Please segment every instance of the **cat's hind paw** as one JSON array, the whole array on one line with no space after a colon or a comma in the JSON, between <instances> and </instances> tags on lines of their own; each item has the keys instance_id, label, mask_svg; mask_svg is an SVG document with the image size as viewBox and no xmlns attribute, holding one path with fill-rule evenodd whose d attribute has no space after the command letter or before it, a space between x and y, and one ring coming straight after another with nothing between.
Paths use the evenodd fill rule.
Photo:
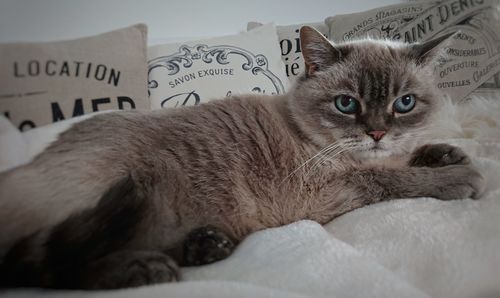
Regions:
<instances>
[{"instance_id":1,"label":"cat's hind paw","mask_svg":"<svg viewBox=\"0 0 500 298\"><path fill-rule=\"evenodd\" d=\"M178 267L174 260L164 253L157 251L125 251L112 253L96 261L89 265L83 287L81 288L90 289L112 289L134 287L161 283L178 281L180 277Z\"/></svg>"},{"instance_id":2,"label":"cat's hind paw","mask_svg":"<svg viewBox=\"0 0 500 298\"><path fill-rule=\"evenodd\" d=\"M216 228L211 226L207 226L196 229L189 233L184 242L184 246L183 261L182 265L187 266L197 266L212 263L225 258L231 254L235 246L234 242L223 232Z\"/></svg>"}]
</instances>

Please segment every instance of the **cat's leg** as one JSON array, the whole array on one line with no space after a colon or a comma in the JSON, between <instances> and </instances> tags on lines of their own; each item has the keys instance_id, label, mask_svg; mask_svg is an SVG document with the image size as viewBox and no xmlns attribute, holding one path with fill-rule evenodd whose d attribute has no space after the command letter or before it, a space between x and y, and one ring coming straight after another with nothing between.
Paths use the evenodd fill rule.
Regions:
<instances>
[{"instance_id":1,"label":"cat's leg","mask_svg":"<svg viewBox=\"0 0 500 298\"><path fill-rule=\"evenodd\" d=\"M346 177L350 183L370 195L376 200L385 200L395 198L432 197L443 200L447 200L471 198L475 199L480 197L484 187L484 180L480 173L471 165L450 165L442 167L408 167L400 169L389 168L369 169L361 170Z\"/></svg>"},{"instance_id":2,"label":"cat's leg","mask_svg":"<svg viewBox=\"0 0 500 298\"><path fill-rule=\"evenodd\" d=\"M66 220L50 229L40 231L17 242L6 255L0 267L1 287L20 287L29 286L72 289L129 287L160 282L178 280L177 266L171 257L154 247L137 248L137 244L145 237L143 227L152 207L150 199L142 188L137 187L132 178L128 177L113 186L102 196L97 206L72 215ZM166 235L160 235L163 239Z\"/></svg>"},{"instance_id":3,"label":"cat's leg","mask_svg":"<svg viewBox=\"0 0 500 298\"><path fill-rule=\"evenodd\" d=\"M89 175L85 172L87 168L82 165L76 170L77 166L68 163L58 166L67 160L61 158L62 161L58 160L40 159L41 161L19 167L10 171L0 174L0 256L4 255L6 251L16 240L33 233L42 228L49 227L61 222L71 214L95 206L101 196L114 182L112 178L118 177L115 172L109 175L103 171L103 177L96 174ZM42 161L47 161L42 165Z\"/></svg>"},{"instance_id":4,"label":"cat's leg","mask_svg":"<svg viewBox=\"0 0 500 298\"><path fill-rule=\"evenodd\" d=\"M404 198L432 197L442 200L464 199L468 198L477 199L482 194L484 187L484 179L460 149L446 145L434 145L417 150L409 165L398 167L376 166L354 169L340 173L331 179L329 184L322 188L321 195L312 202L304 202L313 207L307 217L322 223L328 222L332 219L345 213L370 204L393 199Z\"/></svg>"},{"instance_id":5,"label":"cat's leg","mask_svg":"<svg viewBox=\"0 0 500 298\"><path fill-rule=\"evenodd\" d=\"M228 235L221 230L213 226L207 226L196 229L189 233L189 234L184 241L183 246L183 260L181 265L186 266L197 266L212 263L226 258L232 253L235 247L235 241L231 239Z\"/></svg>"},{"instance_id":6,"label":"cat's leg","mask_svg":"<svg viewBox=\"0 0 500 298\"><path fill-rule=\"evenodd\" d=\"M476 199L482 194L484 187L484 180L482 176L472 164L468 156L459 148L445 144L436 144L434 145L426 145L416 150L409 162L408 166L398 168L378 167L362 169L346 174L343 178L348 185L377 200L384 200L393 198L420 197L428 196L443 200L470 198Z\"/></svg>"}]
</instances>

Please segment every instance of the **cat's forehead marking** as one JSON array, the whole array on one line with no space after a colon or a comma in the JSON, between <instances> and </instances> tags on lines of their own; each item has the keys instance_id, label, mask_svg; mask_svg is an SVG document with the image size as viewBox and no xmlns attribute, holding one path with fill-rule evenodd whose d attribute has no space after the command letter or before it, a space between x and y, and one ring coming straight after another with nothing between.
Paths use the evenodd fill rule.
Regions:
<instances>
[{"instance_id":1,"label":"cat's forehead marking","mask_svg":"<svg viewBox=\"0 0 500 298\"><path fill-rule=\"evenodd\" d=\"M389 93L389 89L390 79L388 74L384 71L380 72L367 69L363 69L359 74L358 83L358 95L366 101L368 106L372 106L374 101L378 102L378 101L386 99Z\"/></svg>"},{"instance_id":2,"label":"cat's forehead marking","mask_svg":"<svg viewBox=\"0 0 500 298\"><path fill-rule=\"evenodd\" d=\"M368 107L385 106L394 99L393 97L399 94L402 89L406 89L412 86L412 82L407 82L409 77L405 71L410 64L407 48L402 44L386 41L364 40L342 45L350 54L346 55L345 68L348 73L347 75L350 79L350 84L343 84L350 87L353 92L356 92L360 100L366 101Z\"/></svg>"}]
</instances>

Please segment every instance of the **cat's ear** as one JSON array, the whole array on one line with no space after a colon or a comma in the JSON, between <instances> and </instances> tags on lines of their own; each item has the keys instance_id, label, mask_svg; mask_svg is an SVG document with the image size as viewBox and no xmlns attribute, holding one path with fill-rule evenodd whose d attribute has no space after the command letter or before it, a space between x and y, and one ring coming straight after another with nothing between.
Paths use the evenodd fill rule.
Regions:
<instances>
[{"instance_id":1,"label":"cat's ear","mask_svg":"<svg viewBox=\"0 0 500 298\"><path fill-rule=\"evenodd\" d=\"M450 44L453 38L458 32L454 32L452 33L446 34L436 38L427 41L422 43L411 45L411 54L413 58L417 60L417 64L430 64L436 61L445 56L444 48Z\"/></svg>"},{"instance_id":2,"label":"cat's ear","mask_svg":"<svg viewBox=\"0 0 500 298\"><path fill-rule=\"evenodd\" d=\"M301 50L304 58L306 71L306 76L312 76L315 72L331 65L340 59L340 53L328 39L324 37L324 35L312 27L308 26L303 26L300 30L300 36Z\"/></svg>"}]
</instances>

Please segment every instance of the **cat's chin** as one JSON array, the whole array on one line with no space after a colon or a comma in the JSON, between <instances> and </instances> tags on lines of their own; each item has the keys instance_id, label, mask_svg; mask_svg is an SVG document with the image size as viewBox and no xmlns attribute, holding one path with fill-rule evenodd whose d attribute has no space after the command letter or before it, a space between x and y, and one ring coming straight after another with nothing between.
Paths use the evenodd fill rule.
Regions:
<instances>
[{"instance_id":1,"label":"cat's chin","mask_svg":"<svg viewBox=\"0 0 500 298\"><path fill-rule=\"evenodd\" d=\"M374 147L375 148L370 148L362 150L357 151L352 154L358 161L363 161L367 160L372 161L378 159L384 159L396 154L391 150L382 148L378 148Z\"/></svg>"}]
</instances>

